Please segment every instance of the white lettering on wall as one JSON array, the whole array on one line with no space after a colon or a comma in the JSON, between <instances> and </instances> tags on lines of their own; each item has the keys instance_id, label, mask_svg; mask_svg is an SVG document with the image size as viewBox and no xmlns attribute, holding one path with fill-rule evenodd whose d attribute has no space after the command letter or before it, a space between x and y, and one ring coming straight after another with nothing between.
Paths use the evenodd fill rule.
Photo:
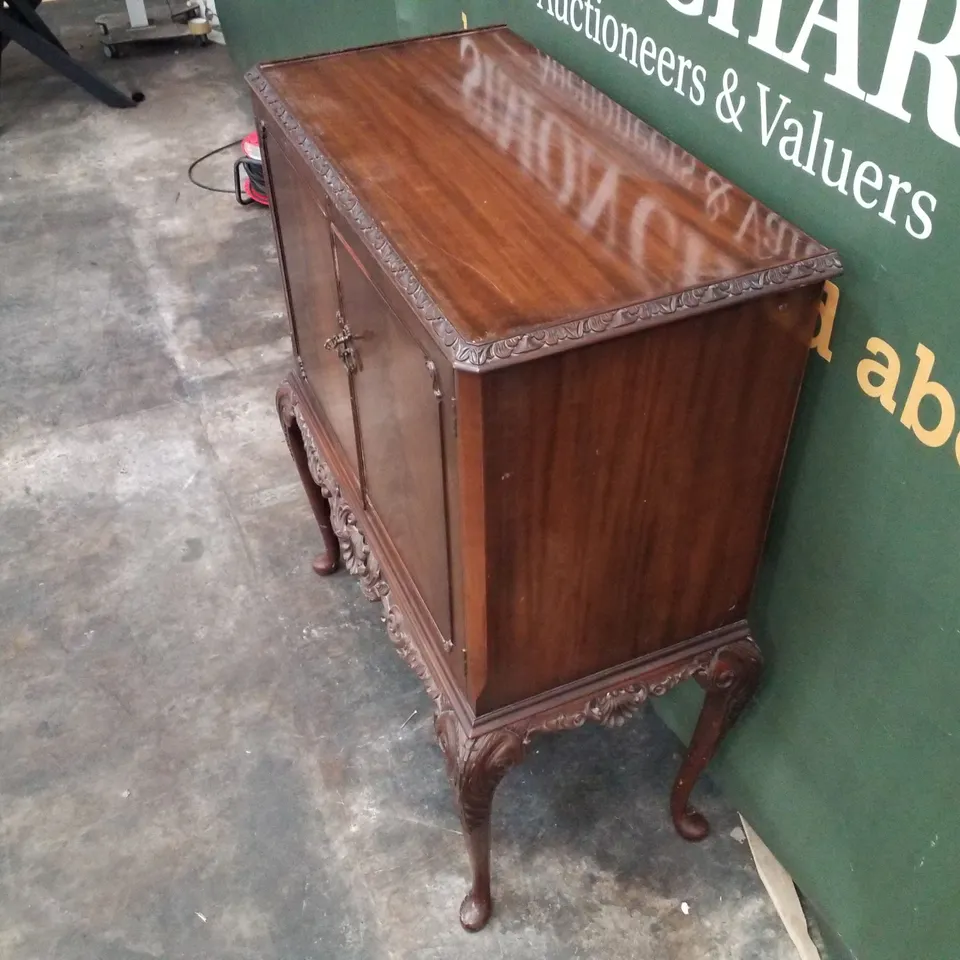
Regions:
<instances>
[{"instance_id":1,"label":"white lettering on wall","mask_svg":"<svg viewBox=\"0 0 960 960\"><path fill-rule=\"evenodd\" d=\"M866 93L859 85L859 0L836 0L837 18L832 20L821 12L826 0L813 0L793 45L788 52L778 46L778 33L782 11L782 0L764 0L756 33L747 40L749 44L805 73L809 72L810 66L804 59L804 53L814 28L819 27L835 35L835 71L824 77L825 82L861 100L865 99Z\"/></svg>"},{"instance_id":2,"label":"white lettering on wall","mask_svg":"<svg viewBox=\"0 0 960 960\"><path fill-rule=\"evenodd\" d=\"M804 55L816 28L834 35L834 69L822 77L825 83L909 124L913 116L904 106L907 88L921 58L930 66L926 93L927 119L931 131L944 141L960 148L960 134L957 127L958 75L952 58L960 56L960 0L954 0L953 20L945 36L938 40L920 39L931 32L926 16L930 0L900 0L877 93L867 94L860 79L860 34L861 16L877 16L868 3L858 0L809 0L801 27L791 42L780 36L785 0L762 0L754 31L747 41L749 45L807 74L811 69ZM707 19L709 26L737 39L741 33L733 20L738 0L716 0L714 11ZM702 16L708 8L707 0L664 0L673 10L690 17ZM939 9L946 7L951 0L940 0ZM834 9L837 14L833 18L823 8ZM790 6L800 4L801 0L791 0Z\"/></svg>"},{"instance_id":3,"label":"white lettering on wall","mask_svg":"<svg viewBox=\"0 0 960 960\"><path fill-rule=\"evenodd\" d=\"M736 0L718 0L715 12L707 21L710 25L735 38L739 38L739 30L734 26L732 17Z\"/></svg>"},{"instance_id":4,"label":"white lettering on wall","mask_svg":"<svg viewBox=\"0 0 960 960\"><path fill-rule=\"evenodd\" d=\"M835 72L824 77L826 83L861 100L866 98L866 93L859 85L859 0L836 0L837 16L834 21L821 13L825 0L814 0L792 49L785 59L787 63L806 73L810 70L809 64L802 58L814 27L819 27L834 34L836 47Z\"/></svg>"},{"instance_id":5,"label":"white lettering on wall","mask_svg":"<svg viewBox=\"0 0 960 960\"><path fill-rule=\"evenodd\" d=\"M703 0L667 0L668 4L679 12L691 16L700 16L703 12L704 4Z\"/></svg>"},{"instance_id":6,"label":"white lettering on wall","mask_svg":"<svg viewBox=\"0 0 960 960\"><path fill-rule=\"evenodd\" d=\"M880 165L837 142L835 126L824 111L815 108L797 115L790 98L757 81L759 97L749 105L736 68L726 68L709 93L707 68L611 14L600 14L601 0L537 0L537 6L558 21L580 32L567 14L574 4L583 2L586 13L583 31L609 53L699 108L712 99L718 120L743 134L753 122L762 147L774 150L781 159L888 223L905 230L912 238L924 240L932 236L937 198L898 173L885 173ZM781 35L786 0L762 0L753 25L733 20L744 13L737 0L662 0L668 7L687 18L706 16L708 25L736 39L746 30L749 45L806 74L812 71L806 52L823 41L834 68L822 78L827 85L903 121L911 122L903 101L919 59L928 61L927 117L931 130L943 140L960 147L956 114L960 84L951 57L960 57L960 0L955 0L950 29L942 39L920 40L931 33L926 17L929 0L901 0L877 92L869 95L860 83L861 0L804 0L799 29L791 38Z\"/></svg>"},{"instance_id":7,"label":"white lettering on wall","mask_svg":"<svg viewBox=\"0 0 960 960\"><path fill-rule=\"evenodd\" d=\"M927 94L927 117L930 128L939 137L955 146L960 146L960 135L957 130L956 115L958 83L956 70L950 58L960 55L960 3L956 6L953 22L946 36L936 43L919 40L927 7L927 0L901 0L879 90L876 94L867 97L866 102L908 123L912 116L902 105L916 56L921 54L929 62L930 76Z\"/></svg>"}]
</instances>

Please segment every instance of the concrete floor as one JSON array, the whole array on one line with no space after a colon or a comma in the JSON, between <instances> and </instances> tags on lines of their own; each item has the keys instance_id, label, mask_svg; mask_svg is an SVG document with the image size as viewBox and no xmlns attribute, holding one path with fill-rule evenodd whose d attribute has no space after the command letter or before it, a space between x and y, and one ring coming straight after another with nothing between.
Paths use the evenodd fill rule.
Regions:
<instances>
[{"instance_id":1,"label":"concrete floor","mask_svg":"<svg viewBox=\"0 0 960 960\"><path fill-rule=\"evenodd\" d=\"M736 815L707 783L698 794L716 833L700 847L683 843L669 827L665 798L679 757L676 741L650 712L618 733L593 728L543 741L500 788L494 821L496 913L487 931L469 937L455 921L467 874L459 827L432 732L428 699L386 641L377 611L344 573L321 581L309 569L318 537L271 407L290 350L268 215L188 184L188 160L250 129L246 95L222 48L166 47L108 64L100 57L90 25L95 4L43 4L69 46L121 84L143 88L147 101L133 111L109 111L12 47L4 54L0 141L0 720L0 955L4 960L178 958L285 960L332 958L648 958L652 960L793 960L794 953L741 845L732 836ZM198 171L209 181L228 182L228 159Z\"/></svg>"}]
</instances>

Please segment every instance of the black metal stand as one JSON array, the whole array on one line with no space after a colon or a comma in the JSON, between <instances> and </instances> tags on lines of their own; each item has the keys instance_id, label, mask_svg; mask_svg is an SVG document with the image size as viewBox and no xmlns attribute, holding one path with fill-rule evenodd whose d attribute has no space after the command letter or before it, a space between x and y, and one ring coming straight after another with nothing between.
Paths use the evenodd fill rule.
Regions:
<instances>
[{"instance_id":1,"label":"black metal stand","mask_svg":"<svg viewBox=\"0 0 960 960\"><path fill-rule=\"evenodd\" d=\"M108 106L116 108L134 107L136 103L133 99L74 60L36 12L37 4L30 0L0 0L0 54L9 41L13 41Z\"/></svg>"}]
</instances>

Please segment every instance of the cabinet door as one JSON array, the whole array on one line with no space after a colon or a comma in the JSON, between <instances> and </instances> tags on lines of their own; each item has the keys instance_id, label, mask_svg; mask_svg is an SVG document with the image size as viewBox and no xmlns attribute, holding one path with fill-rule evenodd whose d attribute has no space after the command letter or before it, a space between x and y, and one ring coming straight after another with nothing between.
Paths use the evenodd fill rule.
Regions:
<instances>
[{"instance_id":1,"label":"cabinet door","mask_svg":"<svg viewBox=\"0 0 960 960\"><path fill-rule=\"evenodd\" d=\"M293 330L294 347L300 359L308 382L332 433L339 442L342 451L357 476L359 468L349 374L335 351L324 349L325 342L339 334L339 303L330 224L320 201L298 175L279 145L274 145L267 155L273 215L289 314ZM266 145L268 132L261 127L261 143Z\"/></svg>"},{"instance_id":2,"label":"cabinet door","mask_svg":"<svg viewBox=\"0 0 960 960\"><path fill-rule=\"evenodd\" d=\"M354 377L367 506L376 513L389 535L443 637L452 640L450 591L440 395L433 365L374 286L341 236L334 230L335 244L344 316L351 335L360 369Z\"/></svg>"}]
</instances>

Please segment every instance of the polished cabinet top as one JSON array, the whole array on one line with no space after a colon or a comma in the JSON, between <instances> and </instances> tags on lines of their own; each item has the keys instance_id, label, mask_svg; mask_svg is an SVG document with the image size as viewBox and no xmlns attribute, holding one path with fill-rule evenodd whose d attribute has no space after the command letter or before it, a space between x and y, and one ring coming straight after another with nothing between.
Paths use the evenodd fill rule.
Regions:
<instances>
[{"instance_id":1,"label":"polished cabinet top","mask_svg":"<svg viewBox=\"0 0 960 960\"><path fill-rule=\"evenodd\" d=\"M755 295L771 284L796 285L840 272L836 256L552 59L503 27L263 65L247 78L301 148L306 142L315 169L327 163L326 184L356 220L377 223L369 242L438 338L467 366L583 334L612 335L638 321L663 322L663 314L695 310L719 300ZM544 333L558 323L575 332ZM495 342L512 338L513 347L499 349ZM493 343L486 352L466 347Z\"/></svg>"}]
</instances>

